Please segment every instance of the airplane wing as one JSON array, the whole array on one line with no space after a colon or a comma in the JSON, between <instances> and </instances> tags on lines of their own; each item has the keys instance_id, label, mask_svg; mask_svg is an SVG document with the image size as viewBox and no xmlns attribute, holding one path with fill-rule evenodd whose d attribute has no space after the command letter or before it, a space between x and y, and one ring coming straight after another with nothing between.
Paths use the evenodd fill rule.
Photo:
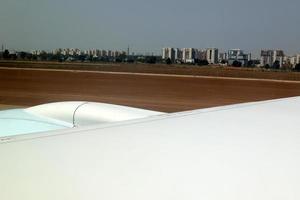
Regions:
<instances>
[{"instance_id":1,"label":"airplane wing","mask_svg":"<svg viewBox=\"0 0 300 200\"><path fill-rule=\"evenodd\" d=\"M251 103L168 114L153 115L148 117L96 125L92 125L40 133L2 137L0 145L0 197L4 200L97 200L101 199L110 200L143 200L164 199L181 200L185 199L194 200L239 200L243 199L254 200L293 200L300 199L300 130L299 126L300 112L300 97Z\"/></svg>"}]
</instances>

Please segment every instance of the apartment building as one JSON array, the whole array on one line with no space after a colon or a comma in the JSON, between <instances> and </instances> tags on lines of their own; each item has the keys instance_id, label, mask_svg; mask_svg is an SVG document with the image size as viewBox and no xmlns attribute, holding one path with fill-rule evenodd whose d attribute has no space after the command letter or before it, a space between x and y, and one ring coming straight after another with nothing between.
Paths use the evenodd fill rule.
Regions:
<instances>
[{"instance_id":1,"label":"apartment building","mask_svg":"<svg viewBox=\"0 0 300 200\"><path fill-rule=\"evenodd\" d=\"M265 66L267 65L271 67L273 66L276 61L280 62L279 63L280 68L281 67L283 66L284 56L284 51L282 50L261 50L261 66Z\"/></svg>"},{"instance_id":2,"label":"apartment building","mask_svg":"<svg viewBox=\"0 0 300 200\"><path fill-rule=\"evenodd\" d=\"M219 57L218 53L218 49L216 48L210 48L206 49L206 58L209 64L218 64L218 55Z\"/></svg>"},{"instance_id":3,"label":"apartment building","mask_svg":"<svg viewBox=\"0 0 300 200\"><path fill-rule=\"evenodd\" d=\"M195 59L195 52L196 52L194 48L184 48L180 51L182 51L182 61L186 63L194 63Z\"/></svg>"},{"instance_id":4,"label":"apartment building","mask_svg":"<svg viewBox=\"0 0 300 200\"><path fill-rule=\"evenodd\" d=\"M248 54L244 53L244 51L240 49L232 49L228 51L228 65L231 65L236 61L240 62L242 66L246 66L251 59L251 54Z\"/></svg>"},{"instance_id":5,"label":"apartment building","mask_svg":"<svg viewBox=\"0 0 300 200\"><path fill-rule=\"evenodd\" d=\"M169 48L163 48L162 51L162 59L166 60L166 59L170 58L173 63L175 60L175 52L174 48L173 48L167 47Z\"/></svg>"}]
</instances>

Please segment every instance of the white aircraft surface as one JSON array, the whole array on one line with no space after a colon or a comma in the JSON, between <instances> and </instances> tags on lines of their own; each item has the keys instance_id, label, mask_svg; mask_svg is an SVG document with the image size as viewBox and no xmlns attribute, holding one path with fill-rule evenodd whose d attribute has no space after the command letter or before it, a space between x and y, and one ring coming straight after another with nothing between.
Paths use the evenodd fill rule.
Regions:
<instances>
[{"instance_id":1,"label":"white aircraft surface","mask_svg":"<svg viewBox=\"0 0 300 200\"><path fill-rule=\"evenodd\" d=\"M168 200L300 200L300 97L291 98L242 104L168 114L114 105L83 102L67 102L44 105L27 109L0 112L1 129L0 146L0 200L7 200ZM13 131L13 124L19 124L27 128ZM40 128L29 128L39 124ZM20 113L18 117L12 118L16 113ZM46 128L40 124L51 125ZM32 120L37 124L30 124Z\"/></svg>"}]
</instances>

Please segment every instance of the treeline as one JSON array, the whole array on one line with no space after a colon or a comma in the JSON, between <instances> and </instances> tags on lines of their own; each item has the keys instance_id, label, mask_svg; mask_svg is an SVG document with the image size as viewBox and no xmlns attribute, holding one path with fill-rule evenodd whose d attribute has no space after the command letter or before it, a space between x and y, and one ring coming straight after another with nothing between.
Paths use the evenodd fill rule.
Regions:
<instances>
[{"instance_id":1,"label":"treeline","mask_svg":"<svg viewBox=\"0 0 300 200\"><path fill-rule=\"evenodd\" d=\"M129 63L135 63L135 62L151 64L160 63L162 62L160 56L144 56L140 55L132 56L128 56L124 54L119 55L115 57L109 56L95 56L86 54L78 55L64 55L60 53L55 54L42 51L38 54L34 54L27 52L16 52L12 53L7 50L6 50L1 54L0 52L0 59L5 60L22 60L27 61L48 61L69 62L115 62L120 63L124 62Z\"/></svg>"}]
</instances>

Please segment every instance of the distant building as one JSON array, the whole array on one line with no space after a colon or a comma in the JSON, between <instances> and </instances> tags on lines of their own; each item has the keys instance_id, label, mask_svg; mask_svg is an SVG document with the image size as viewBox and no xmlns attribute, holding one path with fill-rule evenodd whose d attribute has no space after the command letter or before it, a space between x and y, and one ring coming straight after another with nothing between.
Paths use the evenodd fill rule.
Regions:
<instances>
[{"instance_id":1,"label":"distant building","mask_svg":"<svg viewBox=\"0 0 300 200\"><path fill-rule=\"evenodd\" d=\"M76 55L76 53L75 49L71 48L73 49L69 49L68 54L68 55L72 56Z\"/></svg>"},{"instance_id":2,"label":"distant building","mask_svg":"<svg viewBox=\"0 0 300 200\"><path fill-rule=\"evenodd\" d=\"M265 66L267 65L271 67L273 66L276 61L280 62L279 63L279 66L282 67L283 65L284 58L284 54L283 50L262 50L261 53L261 66Z\"/></svg>"},{"instance_id":3,"label":"distant building","mask_svg":"<svg viewBox=\"0 0 300 200\"><path fill-rule=\"evenodd\" d=\"M112 51L111 55L113 56L111 57L116 57L116 51Z\"/></svg>"},{"instance_id":4,"label":"distant building","mask_svg":"<svg viewBox=\"0 0 300 200\"><path fill-rule=\"evenodd\" d=\"M175 52L174 48L163 48L162 51L163 51L162 54L162 59L167 60L165 59L169 59L167 58L171 59L172 62L175 62Z\"/></svg>"},{"instance_id":5,"label":"distant building","mask_svg":"<svg viewBox=\"0 0 300 200\"><path fill-rule=\"evenodd\" d=\"M242 66L246 66L251 59L251 54L245 54L243 50L239 49L232 49L228 51L228 65L231 65L236 61L240 62Z\"/></svg>"},{"instance_id":6,"label":"distant building","mask_svg":"<svg viewBox=\"0 0 300 200\"><path fill-rule=\"evenodd\" d=\"M289 58L290 64L294 67L297 63L297 57L295 56L293 56Z\"/></svg>"},{"instance_id":7,"label":"distant building","mask_svg":"<svg viewBox=\"0 0 300 200\"><path fill-rule=\"evenodd\" d=\"M297 54L296 59L296 64L300 64L300 54Z\"/></svg>"},{"instance_id":8,"label":"distant building","mask_svg":"<svg viewBox=\"0 0 300 200\"><path fill-rule=\"evenodd\" d=\"M101 55L102 57L106 57L107 55L107 51L105 50L101 50Z\"/></svg>"},{"instance_id":9,"label":"distant building","mask_svg":"<svg viewBox=\"0 0 300 200\"><path fill-rule=\"evenodd\" d=\"M110 57L112 57L112 51L110 50L107 51L107 56Z\"/></svg>"},{"instance_id":10,"label":"distant building","mask_svg":"<svg viewBox=\"0 0 300 200\"><path fill-rule=\"evenodd\" d=\"M75 49L75 54L78 55L82 55L82 53L80 49Z\"/></svg>"},{"instance_id":11,"label":"distant building","mask_svg":"<svg viewBox=\"0 0 300 200\"><path fill-rule=\"evenodd\" d=\"M182 61L182 53L181 49L175 48L174 51L175 61Z\"/></svg>"},{"instance_id":12,"label":"distant building","mask_svg":"<svg viewBox=\"0 0 300 200\"><path fill-rule=\"evenodd\" d=\"M183 48L182 51L182 61L186 63L194 63L195 59L194 61L195 57L195 49L193 48Z\"/></svg>"},{"instance_id":13,"label":"distant building","mask_svg":"<svg viewBox=\"0 0 300 200\"><path fill-rule=\"evenodd\" d=\"M216 48L208 48L206 51L206 58L209 64L218 64L218 49Z\"/></svg>"},{"instance_id":14,"label":"distant building","mask_svg":"<svg viewBox=\"0 0 300 200\"><path fill-rule=\"evenodd\" d=\"M52 50L52 54L56 54L54 55L59 54L61 53L61 49L54 49L56 50ZM32 53L32 52L31 51L31 53Z\"/></svg>"},{"instance_id":15,"label":"distant building","mask_svg":"<svg viewBox=\"0 0 300 200\"><path fill-rule=\"evenodd\" d=\"M293 67L294 67L298 64L300 64L300 54L297 54L297 55L290 57L290 63L292 66Z\"/></svg>"},{"instance_id":16,"label":"distant building","mask_svg":"<svg viewBox=\"0 0 300 200\"><path fill-rule=\"evenodd\" d=\"M94 57L98 57L98 53L97 49L93 49L91 50L90 51L90 55Z\"/></svg>"},{"instance_id":17,"label":"distant building","mask_svg":"<svg viewBox=\"0 0 300 200\"><path fill-rule=\"evenodd\" d=\"M40 50L34 50L30 52L32 53L30 54L35 55L39 55L43 52Z\"/></svg>"},{"instance_id":18,"label":"distant building","mask_svg":"<svg viewBox=\"0 0 300 200\"><path fill-rule=\"evenodd\" d=\"M206 50L201 49L197 49L199 50L196 50L196 53L195 58L201 60L207 60L206 55L207 57L206 53L207 54Z\"/></svg>"},{"instance_id":19,"label":"distant building","mask_svg":"<svg viewBox=\"0 0 300 200\"><path fill-rule=\"evenodd\" d=\"M295 62L294 61L294 66L298 64L300 64L300 54L298 54L294 56Z\"/></svg>"},{"instance_id":20,"label":"distant building","mask_svg":"<svg viewBox=\"0 0 300 200\"><path fill-rule=\"evenodd\" d=\"M227 61L228 59L228 54L225 52L221 52L223 53L219 53L219 62L221 63L223 61Z\"/></svg>"}]
</instances>

